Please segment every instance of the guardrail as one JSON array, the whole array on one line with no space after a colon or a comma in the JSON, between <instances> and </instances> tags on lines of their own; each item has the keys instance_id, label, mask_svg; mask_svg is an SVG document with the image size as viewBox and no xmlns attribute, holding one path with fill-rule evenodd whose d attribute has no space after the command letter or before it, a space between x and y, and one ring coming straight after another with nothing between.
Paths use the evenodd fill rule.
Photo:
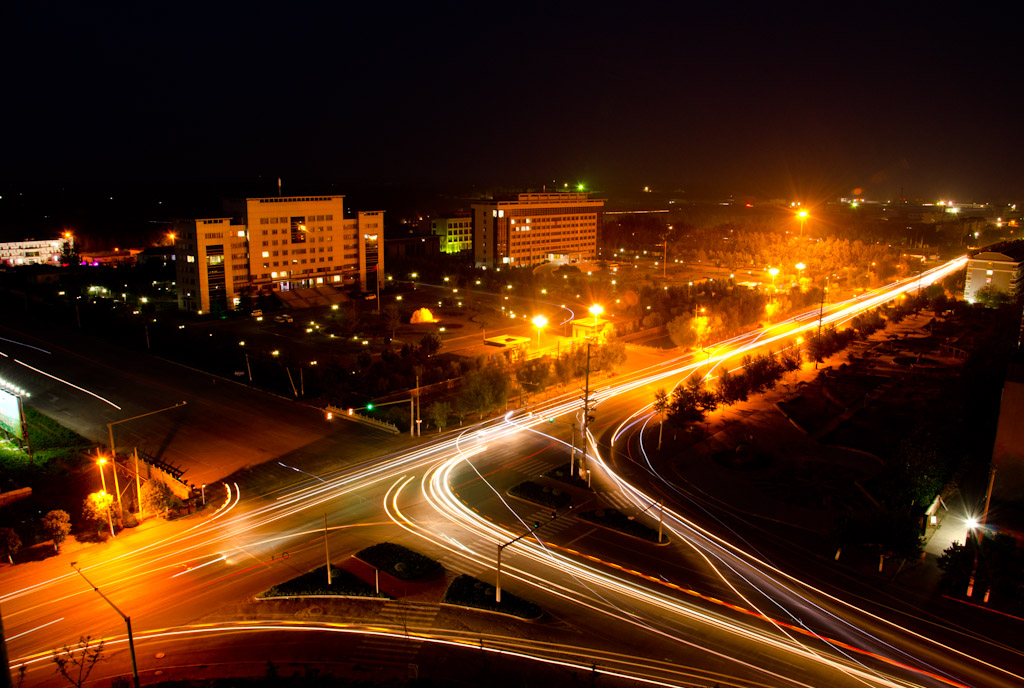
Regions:
<instances>
[{"instance_id":1,"label":"guardrail","mask_svg":"<svg viewBox=\"0 0 1024 688\"><path fill-rule=\"evenodd\" d=\"M392 434L400 434L399 430L395 424L367 416L354 411L338 408L329 405L325 407L325 411L332 414L336 417L341 417L356 422L383 430Z\"/></svg>"}]
</instances>

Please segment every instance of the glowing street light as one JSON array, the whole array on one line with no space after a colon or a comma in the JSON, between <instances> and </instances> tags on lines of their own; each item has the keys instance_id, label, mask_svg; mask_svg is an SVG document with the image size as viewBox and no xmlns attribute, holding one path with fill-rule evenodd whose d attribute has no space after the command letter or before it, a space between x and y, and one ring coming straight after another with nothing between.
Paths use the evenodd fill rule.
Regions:
<instances>
[{"instance_id":1,"label":"glowing street light","mask_svg":"<svg viewBox=\"0 0 1024 688\"><path fill-rule=\"evenodd\" d=\"M536 315L532 320L533 325L537 328L537 346L540 350L541 340L541 332L544 327L548 324L548 320L545 316L541 315Z\"/></svg>"},{"instance_id":2,"label":"glowing street light","mask_svg":"<svg viewBox=\"0 0 1024 688\"><path fill-rule=\"evenodd\" d=\"M589 308L589 312L594 315L595 321L594 323L595 331L598 325L598 316L604 312L604 310L602 306L598 304L594 304Z\"/></svg>"},{"instance_id":3,"label":"glowing street light","mask_svg":"<svg viewBox=\"0 0 1024 688\"><path fill-rule=\"evenodd\" d=\"M800 222L800 237L802 237L803 230L805 222L809 215L806 210L801 210L797 212L797 217Z\"/></svg>"},{"instance_id":4,"label":"glowing street light","mask_svg":"<svg viewBox=\"0 0 1024 688\"><path fill-rule=\"evenodd\" d=\"M780 273L779 269L773 267L768 270L769 275L772 277L772 285L774 291L775 281L775 277Z\"/></svg>"},{"instance_id":5,"label":"glowing street light","mask_svg":"<svg viewBox=\"0 0 1024 688\"><path fill-rule=\"evenodd\" d=\"M106 491L105 478L103 467L107 462L107 457L99 457L96 462L101 478L101 482L102 490L105 494Z\"/></svg>"}]
</instances>

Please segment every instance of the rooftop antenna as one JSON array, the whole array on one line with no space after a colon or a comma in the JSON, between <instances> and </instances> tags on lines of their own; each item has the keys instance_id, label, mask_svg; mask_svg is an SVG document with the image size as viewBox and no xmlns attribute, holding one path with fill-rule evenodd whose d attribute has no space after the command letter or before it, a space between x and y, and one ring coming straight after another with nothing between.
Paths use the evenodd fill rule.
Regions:
<instances>
[{"instance_id":1,"label":"rooftop antenna","mask_svg":"<svg viewBox=\"0 0 1024 688\"><path fill-rule=\"evenodd\" d=\"M281 195L281 191L282 181L280 177L278 177L277 181L278 193L279 198Z\"/></svg>"}]
</instances>

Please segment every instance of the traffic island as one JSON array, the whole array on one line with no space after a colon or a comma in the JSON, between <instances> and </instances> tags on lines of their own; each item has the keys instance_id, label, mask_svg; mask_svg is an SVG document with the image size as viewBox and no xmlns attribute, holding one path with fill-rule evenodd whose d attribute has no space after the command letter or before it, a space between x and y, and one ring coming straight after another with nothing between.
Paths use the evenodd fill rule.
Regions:
<instances>
[{"instance_id":1,"label":"traffic island","mask_svg":"<svg viewBox=\"0 0 1024 688\"><path fill-rule=\"evenodd\" d=\"M273 587L256 597L264 600L302 597L343 596L344 597L377 597L388 598L386 594L376 592L374 586L368 584L352 573L332 565L331 570L331 582L328 586L326 567L320 567Z\"/></svg>"},{"instance_id":2,"label":"traffic island","mask_svg":"<svg viewBox=\"0 0 1024 688\"><path fill-rule=\"evenodd\" d=\"M524 481L511 487L506 493L510 496L542 506L554 509L563 509L571 506L573 502L572 497L558 488L553 488L531 481Z\"/></svg>"},{"instance_id":3,"label":"traffic island","mask_svg":"<svg viewBox=\"0 0 1024 688\"><path fill-rule=\"evenodd\" d=\"M503 590L501 603L495 602L496 592L494 586L464 574L455 578L449 586L441 603L446 605L479 610L511 616L520 619L532 621L538 620L544 612L538 605Z\"/></svg>"},{"instance_id":4,"label":"traffic island","mask_svg":"<svg viewBox=\"0 0 1024 688\"><path fill-rule=\"evenodd\" d=\"M371 566L400 580L405 581L427 580L436 578L443 574L444 568L440 563L426 556L405 547L392 543L384 542L370 546L356 553L355 557Z\"/></svg>"},{"instance_id":5,"label":"traffic island","mask_svg":"<svg viewBox=\"0 0 1024 688\"><path fill-rule=\"evenodd\" d=\"M628 516L613 508L609 508L578 513L578 517L583 520L611 530L656 544L663 545L668 544L668 539L663 537L660 541L658 531Z\"/></svg>"},{"instance_id":6,"label":"traffic island","mask_svg":"<svg viewBox=\"0 0 1024 688\"><path fill-rule=\"evenodd\" d=\"M563 467L557 467L543 474L544 477L550 478L574 487L590 491L593 491L589 483L574 473L571 473Z\"/></svg>"}]
</instances>

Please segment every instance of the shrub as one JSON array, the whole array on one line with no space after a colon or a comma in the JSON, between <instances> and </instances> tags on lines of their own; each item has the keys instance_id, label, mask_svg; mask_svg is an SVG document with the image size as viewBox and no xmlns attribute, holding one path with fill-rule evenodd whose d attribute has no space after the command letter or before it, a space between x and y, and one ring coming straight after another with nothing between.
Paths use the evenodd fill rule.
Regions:
<instances>
[{"instance_id":1,"label":"shrub","mask_svg":"<svg viewBox=\"0 0 1024 688\"><path fill-rule=\"evenodd\" d=\"M531 602L510 593L503 591L501 604L495 601L496 593L494 586L467 575L463 574L454 579L448 588L442 602L457 605L505 613L525 619L531 620L539 618L543 612L539 606Z\"/></svg>"},{"instance_id":2,"label":"shrub","mask_svg":"<svg viewBox=\"0 0 1024 688\"><path fill-rule=\"evenodd\" d=\"M658 542L658 531L636 520L631 519L615 509L602 509L579 513L580 518L589 522L636 537L653 542Z\"/></svg>"},{"instance_id":3,"label":"shrub","mask_svg":"<svg viewBox=\"0 0 1024 688\"><path fill-rule=\"evenodd\" d=\"M525 481L511 487L508 491L509 495L543 506L558 509L570 506L573 501L571 496L556 488L552 489L531 481Z\"/></svg>"},{"instance_id":4,"label":"shrub","mask_svg":"<svg viewBox=\"0 0 1024 688\"><path fill-rule=\"evenodd\" d=\"M357 553L356 557L369 564L402 580L414 580L434 577L443 573L443 567L436 561L419 553L394 543L384 542L366 548Z\"/></svg>"},{"instance_id":5,"label":"shrub","mask_svg":"<svg viewBox=\"0 0 1024 688\"><path fill-rule=\"evenodd\" d=\"M374 587L366 583L350 572L331 565L331 585L327 586L326 575L326 569L322 566L278 585L273 586L259 596L264 597L321 595L356 596L377 596ZM387 597L382 592L381 597Z\"/></svg>"},{"instance_id":6,"label":"shrub","mask_svg":"<svg viewBox=\"0 0 1024 688\"><path fill-rule=\"evenodd\" d=\"M166 513L169 509L175 508L181 505L181 501L171 490L169 486L159 480L151 479L142 487L142 505L145 511L152 513L162 514Z\"/></svg>"}]
</instances>

